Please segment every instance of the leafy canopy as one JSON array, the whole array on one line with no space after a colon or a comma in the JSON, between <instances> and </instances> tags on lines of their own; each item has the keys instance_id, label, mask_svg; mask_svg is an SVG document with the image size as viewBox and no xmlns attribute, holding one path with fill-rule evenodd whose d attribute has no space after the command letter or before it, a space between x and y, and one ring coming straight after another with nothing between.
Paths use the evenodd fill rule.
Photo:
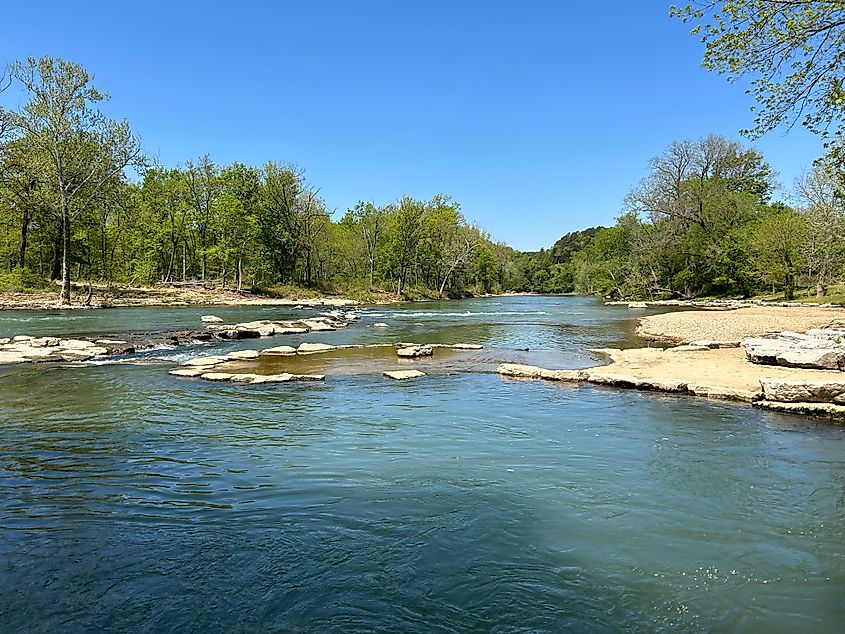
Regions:
<instances>
[{"instance_id":1,"label":"leafy canopy","mask_svg":"<svg viewBox=\"0 0 845 634\"><path fill-rule=\"evenodd\" d=\"M756 100L754 127L742 132L755 139L785 123L790 128L799 122L815 133L827 138L832 130L837 136L843 133L843 109L845 105L845 29L845 0L699 0L682 7L670 6L670 15L693 25L692 34L700 37L706 48L703 59L703 67L725 75L732 82L744 77L751 79L750 93Z\"/></svg>"}]
</instances>

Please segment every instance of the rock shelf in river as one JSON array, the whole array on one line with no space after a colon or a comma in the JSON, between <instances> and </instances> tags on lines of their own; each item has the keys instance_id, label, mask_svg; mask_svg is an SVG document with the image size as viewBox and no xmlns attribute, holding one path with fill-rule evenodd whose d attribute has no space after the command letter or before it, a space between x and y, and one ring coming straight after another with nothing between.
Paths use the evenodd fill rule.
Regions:
<instances>
[{"instance_id":1,"label":"rock shelf in river","mask_svg":"<svg viewBox=\"0 0 845 634\"><path fill-rule=\"evenodd\" d=\"M355 312L337 310L322 313L316 317L302 320L282 321L263 320L226 325L222 319L213 315L202 316L201 320L205 325L205 330L181 330L125 333L126 339L114 339L102 336L90 338L82 337L35 337L21 334L11 338L0 338L0 365L49 362L78 362L114 355L126 354L162 345L177 346L217 340L235 340L337 330L347 326L360 318ZM240 359L254 358L252 351L242 351Z\"/></svg>"},{"instance_id":2,"label":"rock shelf in river","mask_svg":"<svg viewBox=\"0 0 845 634\"><path fill-rule=\"evenodd\" d=\"M100 339L93 341L85 339L49 337L34 337L23 335L0 339L0 364L10 364L52 362L65 362L84 361L103 356L126 353L134 351L134 346L125 341L109 339Z\"/></svg>"},{"instance_id":3,"label":"rock shelf in river","mask_svg":"<svg viewBox=\"0 0 845 634\"><path fill-rule=\"evenodd\" d=\"M421 368L445 371L457 369L454 364L461 355L467 364L476 358L470 353L483 349L479 344L428 344L406 343L350 344L335 346L327 344L305 342L297 348L289 346L276 346L261 350L239 351L223 355L212 355L188 360L168 373L174 376L217 382L229 382L255 384L292 381L323 380L328 372L357 375L375 373L394 380L403 380L427 375ZM399 352L408 349L428 354L401 356ZM408 363L418 366L410 369L400 367Z\"/></svg>"},{"instance_id":4,"label":"rock shelf in river","mask_svg":"<svg viewBox=\"0 0 845 634\"><path fill-rule=\"evenodd\" d=\"M685 345L672 348L605 349L595 350L611 358L608 365L576 370L556 370L516 364L502 364L497 368L498 374L509 377L596 384L615 387L680 394L725 400L744 401L764 408L829 417L845 417L845 375L838 371L809 369L755 364L748 360L742 348L710 348Z\"/></svg>"}]
</instances>

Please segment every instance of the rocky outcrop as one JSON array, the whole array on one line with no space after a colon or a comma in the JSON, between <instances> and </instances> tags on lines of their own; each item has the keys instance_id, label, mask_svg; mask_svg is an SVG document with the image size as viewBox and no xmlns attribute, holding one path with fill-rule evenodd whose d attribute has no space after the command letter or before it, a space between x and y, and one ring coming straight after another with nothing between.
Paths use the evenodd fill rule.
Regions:
<instances>
[{"instance_id":1,"label":"rocky outcrop","mask_svg":"<svg viewBox=\"0 0 845 634\"><path fill-rule=\"evenodd\" d=\"M750 338L741 342L749 361L756 364L777 365L788 367L833 370L845 370L845 340L842 329L814 329L804 333L784 331L775 337L767 338Z\"/></svg>"},{"instance_id":2,"label":"rocky outcrop","mask_svg":"<svg viewBox=\"0 0 845 634\"><path fill-rule=\"evenodd\" d=\"M785 380L763 379L760 382L763 390L764 400L783 402L830 402L838 404L845 404L845 380L840 382L824 381L815 381L809 378L805 380Z\"/></svg>"},{"instance_id":3,"label":"rocky outcrop","mask_svg":"<svg viewBox=\"0 0 845 634\"><path fill-rule=\"evenodd\" d=\"M301 334L312 332L333 331L347 326L360 317L355 312L330 311L313 318L291 321L258 320L227 325L216 322L210 322L206 327L216 337L220 339L232 340L261 337L268 337L280 335Z\"/></svg>"},{"instance_id":4,"label":"rocky outcrop","mask_svg":"<svg viewBox=\"0 0 845 634\"><path fill-rule=\"evenodd\" d=\"M64 362L85 361L95 358L135 350L124 341L108 340L93 341L82 339L63 339L55 337L19 336L5 339L0 345L0 364L12 364L44 362Z\"/></svg>"}]
</instances>

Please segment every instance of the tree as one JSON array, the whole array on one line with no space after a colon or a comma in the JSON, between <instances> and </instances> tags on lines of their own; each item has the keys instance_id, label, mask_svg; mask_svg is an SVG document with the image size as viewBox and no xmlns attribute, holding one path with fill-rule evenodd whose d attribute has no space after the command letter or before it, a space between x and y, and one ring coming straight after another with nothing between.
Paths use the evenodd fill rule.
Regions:
<instances>
[{"instance_id":1,"label":"tree","mask_svg":"<svg viewBox=\"0 0 845 634\"><path fill-rule=\"evenodd\" d=\"M683 7L671 7L669 14L693 25L692 34L700 37L705 46L703 66L726 76L731 83L746 77L751 78L750 92L756 100L754 127L744 132L755 138L783 124L791 127L799 121L811 131L827 136L832 125L841 133L845 103L845 36L845 3L839 0L699 0Z\"/></svg>"},{"instance_id":2,"label":"tree","mask_svg":"<svg viewBox=\"0 0 845 634\"><path fill-rule=\"evenodd\" d=\"M369 285L373 286L379 249L383 240L383 236L387 222L387 213L383 208L379 208L369 202L359 201L351 212L351 218L359 226L366 252L369 268Z\"/></svg>"},{"instance_id":3,"label":"tree","mask_svg":"<svg viewBox=\"0 0 845 634\"><path fill-rule=\"evenodd\" d=\"M141 166L143 162L138 141L131 133L127 122L108 119L93 105L109 97L92 86L93 78L81 65L49 57L37 59L32 58L12 65L10 75L22 85L30 95L30 100L21 110L8 112L3 116L13 131L26 136L40 160L58 200L62 247L62 280L61 303L69 305L71 298L71 224L86 209L111 179L119 178L128 166Z\"/></svg>"},{"instance_id":4,"label":"tree","mask_svg":"<svg viewBox=\"0 0 845 634\"><path fill-rule=\"evenodd\" d=\"M794 299L795 277L799 270L799 256L806 229L803 218L793 210L787 209L775 213L762 220L752 234L751 239L753 262L763 280L772 284L783 288L786 300Z\"/></svg>"},{"instance_id":5,"label":"tree","mask_svg":"<svg viewBox=\"0 0 845 634\"><path fill-rule=\"evenodd\" d=\"M821 297L826 295L831 278L842 265L845 254L845 202L839 189L837 176L825 163L819 163L799 180L796 186L798 198L803 206L806 225L806 238L803 245L803 252L806 257L809 275L816 278L816 296Z\"/></svg>"}]
</instances>

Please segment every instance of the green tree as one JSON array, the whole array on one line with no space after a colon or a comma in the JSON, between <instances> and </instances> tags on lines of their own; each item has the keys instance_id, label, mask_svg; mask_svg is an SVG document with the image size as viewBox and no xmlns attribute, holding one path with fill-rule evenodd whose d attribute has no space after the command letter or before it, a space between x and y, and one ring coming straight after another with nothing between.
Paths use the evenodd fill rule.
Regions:
<instances>
[{"instance_id":1,"label":"green tree","mask_svg":"<svg viewBox=\"0 0 845 634\"><path fill-rule=\"evenodd\" d=\"M827 135L831 125L841 130L845 91L842 84L845 74L845 4L839 0L700 0L682 7L670 7L670 14L693 25L692 34L700 38L705 46L703 67L726 75L731 82L747 77L751 79L750 93L756 100L754 127L746 132L755 138L785 123L790 126L799 121L812 131Z\"/></svg>"},{"instance_id":2,"label":"green tree","mask_svg":"<svg viewBox=\"0 0 845 634\"><path fill-rule=\"evenodd\" d=\"M13 132L27 137L57 197L61 224L62 258L62 289L60 299L63 304L69 304L71 299L71 225L89 206L111 180L121 177L126 167L143 165L138 141L131 133L127 121L116 122L107 117L94 106L109 96L92 86L93 78L81 65L49 57L33 58L12 65L10 74L28 92L30 99L19 111L4 111L4 121Z\"/></svg>"},{"instance_id":3,"label":"green tree","mask_svg":"<svg viewBox=\"0 0 845 634\"><path fill-rule=\"evenodd\" d=\"M788 209L774 213L762 220L751 235L752 262L763 281L782 288L786 299L790 300L794 298L795 278L800 269L800 249L805 237L806 226L802 217L792 210Z\"/></svg>"}]
</instances>

